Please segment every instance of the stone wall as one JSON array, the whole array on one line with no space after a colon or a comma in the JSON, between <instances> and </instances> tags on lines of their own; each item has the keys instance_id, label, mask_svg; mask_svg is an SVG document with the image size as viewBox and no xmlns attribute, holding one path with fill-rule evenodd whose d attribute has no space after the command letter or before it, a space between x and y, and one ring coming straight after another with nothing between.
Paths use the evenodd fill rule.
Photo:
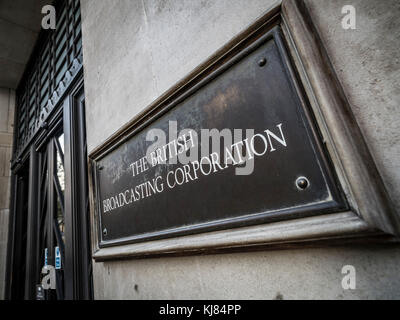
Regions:
<instances>
[{"instance_id":1,"label":"stone wall","mask_svg":"<svg viewBox=\"0 0 400 320\"><path fill-rule=\"evenodd\" d=\"M271 0L215 0L189 1L173 0L103 1L81 0L88 150L90 152L163 93L279 1ZM278 297L297 299L321 298L325 299L400 298L400 275L397 270L400 263L400 246L358 246L348 245L326 248L269 251L183 257L174 257L94 263L94 286L96 298L167 299L185 298L190 299L253 299L272 299ZM349 1L341 0L306 0L348 99L394 203L400 208L400 145L399 141L400 107L400 61L398 46L400 33L398 0L355 0L350 2L355 6L357 15L357 30L343 30L341 24L341 8ZM357 289L352 292L341 288L341 267L346 264L353 264L357 271Z\"/></svg>"},{"instance_id":2,"label":"stone wall","mask_svg":"<svg viewBox=\"0 0 400 320\"><path fill-rule=\"evenodd\" d=\"M10 161L12 152L13 130L14 117L15 99L15 91L11 89L0 88L0 299L3 299L4 291L5 269L6 264L7 246L9 211L10 189Z\"/></svg>"}]
</instances>

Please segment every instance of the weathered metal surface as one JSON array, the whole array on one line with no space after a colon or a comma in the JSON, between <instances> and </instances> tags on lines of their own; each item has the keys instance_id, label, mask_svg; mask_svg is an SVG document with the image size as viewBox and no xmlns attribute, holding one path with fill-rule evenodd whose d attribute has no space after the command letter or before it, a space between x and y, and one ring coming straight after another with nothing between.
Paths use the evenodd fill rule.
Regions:
<instances>
[{"instance_id":1,"label":"weathered metal surface","mask_svg":"<svg viewBox=\"0 0 400 320\"><path fill-rule=\"evenodd\" d=\"M162 112L142 129L98 159L95 180L97 207L99 215L100 246L114 245L121 243L273 221L339 210L345 207L330 172L325 158L296 87L279 33L279 29L275 28L215 72L184 99L177 99L171 108ZM148 139L162 132L166 132L166 140L161 146L171 143L168 147L162 148L169 155L184 148L184 138L189 149L185 154L194 156L187 162L161 164L162 153L150 155L148 151L160 137L154 140ZM216 158L211 139L202 139L203 129L216 129L220 132L231 133L233 140L225 145L222 137ZM242 159L249 160L244 164L235 164L241 158L235 146L236 141L242 146ZM233 163L225 164L222 160L229 156L228 149L235 157ZM204 165L200 169L196 161Z\"/></svg>"}]
</instances>

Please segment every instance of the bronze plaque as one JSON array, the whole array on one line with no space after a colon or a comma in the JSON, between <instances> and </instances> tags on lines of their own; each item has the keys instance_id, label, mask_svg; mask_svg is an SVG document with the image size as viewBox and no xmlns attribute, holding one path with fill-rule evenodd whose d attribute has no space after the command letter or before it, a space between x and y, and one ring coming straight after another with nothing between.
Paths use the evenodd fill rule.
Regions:
<instances>
[{"instance_id":1,"label":"bronze plaque","mask_svg":"<svg viewBox=\"0 0 400 320\"><path fill-rule=\"evenodd\" d=\"M101 235L100 246L104 246L268 222L340 210L346 207L329 168L329 162L318 140L317 130L308 115L295 78L292 73L279 28L275 27L272 31L256 41L219 68L190 91L183 94L167 108L161 111L138 130L133 127L131 135L111 148L96 161L95 179L96 197L100 222L99 229Z\"/></svg>"}]
</instances>

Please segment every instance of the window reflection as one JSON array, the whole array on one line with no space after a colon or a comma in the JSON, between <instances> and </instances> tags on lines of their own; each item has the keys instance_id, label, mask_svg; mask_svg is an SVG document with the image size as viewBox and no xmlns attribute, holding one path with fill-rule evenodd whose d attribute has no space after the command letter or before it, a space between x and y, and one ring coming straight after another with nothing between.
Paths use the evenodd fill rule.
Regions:
<instances>
[{"instance_id":1,"label":"window reflection","mask_svg":"<svg viewBox=\"0 0 400 320\"><path fill-rule=\"evenodd\" d=\"M56 166L58 183L61 190L62 196L64 196L65 184L65 176L63 158L64 160L64 134L62 133L57 139L56 143L57 143L59 147L56 152L57 155L56 160ZM64 209L60 200L61 199L57 199L57 221L63 242L65 243L65 239L64 230L65 232Z\"/></svg>"},{"instance_id":2,"label":"window reflection","mask_svg":"<svg viewBox=\"0 0 400 320\"><path fill-rule=\"evenodd\" d=\"M65 188L65 179L63 159L64 155L64 134L61 134L57 139L59 145L62 153L60 156L60 154L57 150L57 175L60 186L62 191L64 192Z\"/></svg>"}]
</instances>

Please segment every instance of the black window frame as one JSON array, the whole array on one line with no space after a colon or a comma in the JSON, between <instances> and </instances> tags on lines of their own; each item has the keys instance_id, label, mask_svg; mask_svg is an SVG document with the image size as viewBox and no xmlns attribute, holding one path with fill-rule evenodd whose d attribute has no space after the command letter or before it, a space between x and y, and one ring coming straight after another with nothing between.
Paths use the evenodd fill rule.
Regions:
<instances>
[{"instance_id":1,"label":"black window frame","mask_svg":"<svg viewBox=\"0 0 400 320\"><path fill-rule=\"evenodd\" d=\"M55 64L57 47L53 45L57 36L57 31L41 30L35 46L17 90L17 102L14 123L15 123L13 153L11 164L11 195L5 289L5 299L36 299L36 286L40 281L40 275L42 260L38 256L37 232L39 227L37 222L38 208L38 153L52 131L57 130L62 126L65 138L65 157L69 172L66 176L66 195L65 199L66 209L66 233L68 238L65 261L66 282L64 299L93 299L93 291L90 241L86 142L83 69L82 64L82 54L79 0L57 0L52 4L56 7L57 18L64 16L61 20L67 21L69 10L72 10L73 21L71 26L67 23L64 29L69 30L72 25L72 34L65 33L69 46L64 47L58 55L65 55L66 68L56 81L56 74L52 70ZM18 181L22 174L28 174L27 184L26 239L21 246L21 214L19 214ZM41 81L37 72L42 72L49 83L47 103L43 103L39 97ZM51 51L53 57L49 61L49 70L42 70L40 64L42 51ZM15 288L14 276L21 265L21 258L26 266L26 270L21 271L18 288ZM34 107L29 113L26 102L32 100ZM22 247L26 250L22 258L18 252ZM29 119L34 125L28 130L27 126ZM22 139L20 135L21 128L25 130ZM29 87L30 80L33 79L34 86ZM63 21L57 21L61 26Z\"/></svg>"}]
</instances>

